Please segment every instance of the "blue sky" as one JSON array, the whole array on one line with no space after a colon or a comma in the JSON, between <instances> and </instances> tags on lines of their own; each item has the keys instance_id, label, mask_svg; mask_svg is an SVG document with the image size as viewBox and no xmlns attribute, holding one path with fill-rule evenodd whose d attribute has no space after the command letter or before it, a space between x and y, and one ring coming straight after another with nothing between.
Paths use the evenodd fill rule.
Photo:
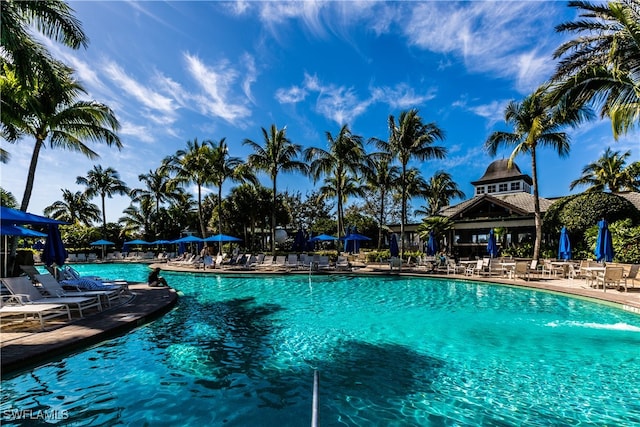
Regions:
<instances>
[{"instance_id":1,"label":"blue sky","mask_svg":"<svg viewBox=\"0 0 640 427\"><path fill-rule=\"evenodd\" d=\"M118 1L76 1L70 2L91 42L86 50L73 51L49 42L46 46L58 57L75 68L90 97L113 108L121 124L120 136L125 147L120 151L97 145L101 159L93 162L77 153L46 149L41 152L29 211L38 213L62 196L61 189L82 190L74 181L97 164L115 168L130 187L140 187L137 176L158 167L163 158L185 147L188 140L227 139L231 155L246 158L250 151L241 143L246 137L262 144L261 127L286 126L289 139L304 146L326 147L325 132L335 135L346 122L357 135L387 139L389 114L397 117L403 109L418 108L425 122L434 122L446 132L447 159L415 164L427 179L438 170L447 170L469 198L474 193L470 182L480 178L492 159L483 150L483 143L492 131L506 129L502 119L505 105L512 99L521 100L552 74L555 64L551 54L568 35L555 33L555 25L575 18L575 11L560 1L381 2L375 1L316 2ZM599 158L608 146L618 151L632 150L631 161L639 160L639 131L614 142L608 120L597 120L570 131L573 144L569 159L560 159L552 152L539 149L538 168L541 197L555 197L569 194L569 183L580 176L583 166ZM10 163L2 166L2 187L21 200L34 141L27 139L8 147L12 157ZM305 193L315 186L309 179L285 174L279 177L278 189ZM130 202L126 196L107 200L107 219L115 222ZM530 157L517 157L516 162L524 173L531 174ZM496 158L507 157L511 152L504 150ZM416 198L415 207L424 202Z\"/></svg>"}]
</instances>

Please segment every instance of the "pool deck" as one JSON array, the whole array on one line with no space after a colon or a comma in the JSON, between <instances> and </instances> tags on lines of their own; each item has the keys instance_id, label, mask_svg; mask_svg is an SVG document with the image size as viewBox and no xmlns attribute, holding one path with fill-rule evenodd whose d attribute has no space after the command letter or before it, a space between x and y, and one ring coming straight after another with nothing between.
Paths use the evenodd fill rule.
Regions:
<instances>
[{"instance_id":1,"label":"pool deck","mask_svg":"<svg viewBox=\"0 0 640 427\"><path fill-rule=\"evenodd\" d=\"M170 288L152 288L144 284L129 284L130 295L123 295L120 302L113 302L112 306L100 312L90 312L83 318L78 318L74 312L73 320L56 321L50 320L45 323L45 331L41 330L39 322L17 323L15 327L8 326L9 330L0 332L0 359L2 376L37 365L51 359L85 349L100 342L122 335L135 328L156 319L171 310L178 300L177 292Z\"/></svg>"},{"instance_id":2,"label":"pool deck","mask_svg":"<svg viewBox=\"0 0 640 427\"><path fill-rule=\"evenodd\" d=\"M101 342L124 334L167 313L174 307L178 299L178 293L173 288L151 288L142 283L130 284L131 296L122 299L120 303L100 312L90 313L84 318L61 322L47 321L45 331L40 330L39 323L35 322L0 332L0 359L2 376L31 367L52 359L81 350ZM392 275L446 278L495 283L512 286L550 291L602 301L640 315L640 286L629 288L628 292L613 289L609 289L605 292L601 289L595 289L586 284L584 279L567 279L557 278L526 281L493 276L489 277L475 276L471 277L458 274L431 274L408 268L390 271L388 264L371 264L365 267L346 271L328 270L311 274L351 274ZM298 270L285 271L279 270L274 271L231 269L198 269L161 263L150 265L150 268L157 266L165 270L170 271L228 275L247 274L257 275L310 274L308 271Z\"/></svg>"}]
</instances>

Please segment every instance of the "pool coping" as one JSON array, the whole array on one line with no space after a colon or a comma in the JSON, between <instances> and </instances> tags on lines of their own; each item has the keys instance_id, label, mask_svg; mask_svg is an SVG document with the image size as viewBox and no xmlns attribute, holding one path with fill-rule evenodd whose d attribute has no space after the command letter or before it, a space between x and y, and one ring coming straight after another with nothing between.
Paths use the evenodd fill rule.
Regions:
<instances>
[{"instance_id":1,"label":"pool coping","mask_svg":"<svg viewBox=\"0 0 640 427\"><path fill-rule=\"evenodd\" d=\"M63 325L42 331L19 333L1 333L0 338L0 374L2 378L70 353L83 350L91 346L126 333L158 318L172 309L178 301L178 294L173 288L152 288L143 283L129 284L130 293L122 302L102 311L79 318Z\"/></svg>"}]
</instances>

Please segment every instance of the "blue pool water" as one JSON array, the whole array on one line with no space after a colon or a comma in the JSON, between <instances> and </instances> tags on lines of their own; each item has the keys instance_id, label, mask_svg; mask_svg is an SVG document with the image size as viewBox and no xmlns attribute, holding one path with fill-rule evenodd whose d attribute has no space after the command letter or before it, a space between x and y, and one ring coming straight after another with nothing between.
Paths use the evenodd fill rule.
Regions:
<instances>
[{"instance_id":1,"label":"blue pool water","mask_svg":"<svg viewBox=\"0 0 640 427\"><path fill-rule=\"evenodd\" d=\"M183 293L175 310L152 324L87 350L2 381L2 425L22 425L16 411L56 415L58 425L211 426L303 426L310 425L313 371L320 371L320 426L579 425L640 425L640 316L595 303L542 292L453 280L395 277L293 276L283 277L230 277L164 272L170 284ZM147 266L113 265L76 267L82 273L145 281Z\"/></svg>"}]
</instances>

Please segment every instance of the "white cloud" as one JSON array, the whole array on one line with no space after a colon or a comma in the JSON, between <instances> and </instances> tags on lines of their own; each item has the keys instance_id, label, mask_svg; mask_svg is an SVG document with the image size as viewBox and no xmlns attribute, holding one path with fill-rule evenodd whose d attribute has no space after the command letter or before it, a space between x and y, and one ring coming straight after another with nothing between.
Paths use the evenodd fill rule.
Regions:
<instances>
[{"instance_id":1,"label":"white cloud","mask_svg":"<svg viewBox=\"0 0 640 427\"><path fill-rule=\"evenodd\" d=\"M484 104L475 106L467 107L467 109L477 115L486 119L487 121L487 128L491 127L495 124L499 122L504 120L504 112L506 107L510 100L494 100L488 104Z\"/></svg>"},{"instance_id":2,"label":"white cloud","mask_svg":"<svg viewBox=\"0 0 640 427\"><path fill-rule=\"evenodd\" d=\"M547 3L537 3L533 8L531 2L498 2L480 1L463 3L435 2L411 3L407 12L411 15L402 27L410 44L433 52L452 53L463 59L470 72L487 73L516 80L516 90L525 94L547 79L552 68L551 52L555 46L551 42L534 46L530 44L533 39L540 43L540 37L532 37L541 33L554 34L553 28L557 12L556 5Z\"/></svg>"},{"instance_id":3,"label":"white cloud","mask_svg":"<svg viewBox=\"0 0 640 427\"><path fill-rule=\"evenodd\" d=\"M135 99L146 108L143 115L159 123L166 123L170 124L175 122L177 116L176 111L177 107L174 104L174 100L159 93L154 90L149 88L133 79L117 64L109 60L102 68L108 77L114 82L116 86L120 87L125 94Z\"/></svg>"},{"instance_id":4,"label":"white cloud","mask_svg":"<svg viewBox=\"0 0 640 427\"><path fill-rule=\"evenodd\" d=\"M283 104L293 103L297 103L302 101L307 97L307 92L305 89L298 86L293 86L287 89L281 88L276 90L275 98L279 102Z\"/></svg>"},{"instance_id":5,"label":"white cloud","mask_svg":"<svg viewBox=\"0 0 640 427\"><path fill-rule=\"evenodd\" d=\"M197 108L204 114L222 118L230 122L250 116L251 112L244 103L235 103L231 100L239 98L233 94L232 90L240 73L235 69L226 61L219 62L217 66L209 66L203 62L196 56L186 53L184 55L187 65L187 70L196 81L203 93L193 96L193 100L197 103Z\"/></svg>"},{"instance_id":6,"label":"white cloud","mask_svg":"<svg viewBox=\"0 0 640 427\"><path fill-rule=\"evenodd\" d=\"M423 104L427 101L435 98L435 89L431 89L423 94L416 94L416 90L405 83L400 83L393 87L375 87L371 89L372 96L375 101L386 103L394 109L405 109L414 107Z\"/></svg>"}]
</instances>

